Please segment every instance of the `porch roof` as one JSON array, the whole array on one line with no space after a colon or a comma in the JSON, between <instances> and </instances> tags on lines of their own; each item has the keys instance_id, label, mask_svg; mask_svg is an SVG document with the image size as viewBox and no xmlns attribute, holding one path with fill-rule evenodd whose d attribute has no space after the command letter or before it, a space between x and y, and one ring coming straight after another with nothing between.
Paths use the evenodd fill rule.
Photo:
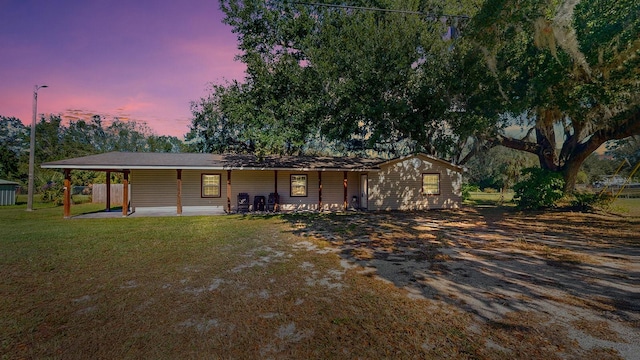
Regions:
<instances>
[{"instance_id":1,"label":"porch roof","mask_svg":"<svg viewBox=\"0 0 640 360\"><path fill-rule=\"evenodd\" d=\"M175 153L147 153L125 152L111 152L44 163L41 168L74 169L113 171L119 171L137 169L183 169L206 170L283 170L306 171L380 171L379 165L386 160L364 158L317 156L267 156L260 158L254 155L232 154Z\"/></svg>"}]
</instances>

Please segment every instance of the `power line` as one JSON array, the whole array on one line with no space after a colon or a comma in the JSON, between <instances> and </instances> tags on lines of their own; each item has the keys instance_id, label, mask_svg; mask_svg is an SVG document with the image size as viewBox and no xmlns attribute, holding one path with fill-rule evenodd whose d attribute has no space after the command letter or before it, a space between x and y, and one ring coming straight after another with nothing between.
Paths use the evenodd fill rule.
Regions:
<instances>
[{"instance_id":1,"label":"power line","mask_svg":"<svg viewBox=\"0 0 640 360\"><path fill-rule=\"evenodd\" d=\"M300 2L294 1L293 4L312 6L329 7L346 9L355 10L374 11L394 13L398 13L420 15L433 19L437 19L441 17L455 18L462 19L469 19L470 17L466 15L439 14L427 13L428 12L415 11L396 9L389 9L370 7L354 6L348 5L330 4L322 3Z\"/></svg>"}]
</instances>

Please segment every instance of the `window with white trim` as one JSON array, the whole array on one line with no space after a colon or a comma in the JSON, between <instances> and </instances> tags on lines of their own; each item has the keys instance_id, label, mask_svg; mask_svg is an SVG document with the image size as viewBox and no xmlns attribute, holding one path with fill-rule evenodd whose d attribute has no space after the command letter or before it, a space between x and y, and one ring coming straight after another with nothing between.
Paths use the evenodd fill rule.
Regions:
<instances>
[{"instance_id":1,"label":"window with white trim","mask_svg":"<svg viewBox=\"0 0 640 360\"><path fill-rule=\"evenodd\" d=\"M440 174L422 174L422 194L427 195L440 195Z\"/></svg>"},{"instance_id":2,"label":"window with white trim","mask_svg":"<svg viewBox=\"0 0 640 360\"><path fill-rule=\"evenodd\" d=\"M205 198L212 197L221 197L221 174L202 174L201 181L201 197Z\"/></svg>"},{"instance_id":3,"label":"window with white trim","mask_svg":"<svg viewBox=\"0 0 640 360\"><path fill-rule=\"evenodd\" d=\"M307 197L307 174L292 174L290 178L290 197Z\"/></svg>"}]
</instances>

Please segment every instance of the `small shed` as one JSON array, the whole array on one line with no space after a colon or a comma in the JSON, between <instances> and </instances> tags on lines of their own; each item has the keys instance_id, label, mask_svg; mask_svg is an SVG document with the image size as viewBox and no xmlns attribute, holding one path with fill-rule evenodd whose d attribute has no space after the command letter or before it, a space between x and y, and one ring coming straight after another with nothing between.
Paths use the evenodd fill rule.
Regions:
<instances>
[{"instance_id":1,"label":"small shed","mask_svg":"<svg viewBox=\"0 0 640 360\"><path fill-rule=\"evenodd\" d=\"M0 179L0 206L7 205L15 205L17 188L20 187L18 183Z\"/></svg>"}]
</instances>

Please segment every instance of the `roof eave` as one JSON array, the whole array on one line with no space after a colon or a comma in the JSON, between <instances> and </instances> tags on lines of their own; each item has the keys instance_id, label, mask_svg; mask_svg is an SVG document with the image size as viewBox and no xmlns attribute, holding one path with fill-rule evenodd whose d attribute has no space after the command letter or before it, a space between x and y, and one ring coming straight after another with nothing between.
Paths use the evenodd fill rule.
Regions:
<instances>
[{"instance_id":1,"label":"roof eave","mask_svg":"<svg viewBox=\"0 0 640 360\"><path fill-rule=\"evenodd\" d=\"M100 171L105 171L112 170L116 171L129 170L174 170L178 169L187 170L211 170L215 171L232 170L273 171L291 171L308 172L315 171L330 172L334 171L337 172L341 171L354 172L376 172L381 170L378 168L294 168L281 168L259 167L227 166L186 166L164 165L160 166L138 165L85 165L63 164L47 163L49 164L42 164L40 168L51 169L89 170Z\"/></svg>"},{"instance_id":2,"label":"roof eave","mask_svg":"<svg viewBox=\"0 0 640 360\"><path fill-rule=\"evenodd\" d=\"M421 156L427 158L431 160L445 165L455 169L456 170L461 173L464 172L465 168L442 159L423 153L415 153L417 154L412 154L399 157L382 162L377 165L382 166L412 158L412 157Z\"/></svg>"}]
</instances>

